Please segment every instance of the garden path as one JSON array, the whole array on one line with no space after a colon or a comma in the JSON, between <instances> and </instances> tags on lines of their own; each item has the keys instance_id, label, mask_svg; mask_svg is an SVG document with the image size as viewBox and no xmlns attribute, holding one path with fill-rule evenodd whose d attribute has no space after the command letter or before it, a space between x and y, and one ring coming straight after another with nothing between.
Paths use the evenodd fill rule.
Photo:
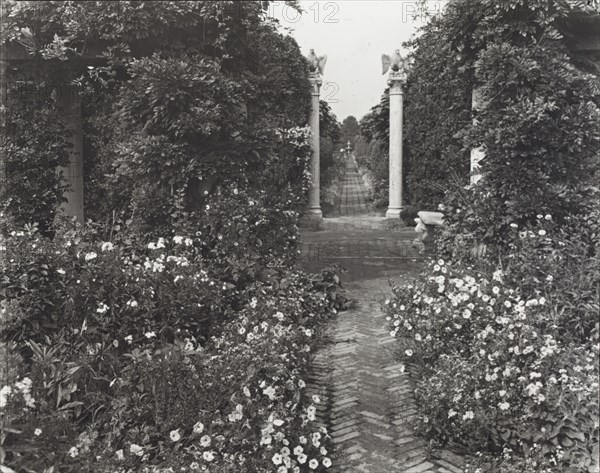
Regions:
<instances>
[{"instance_id":1,"label":"garden path","mask_svg":"<svg viewBox=\"0 0 600 473\"><path fill-rule=\"evenodd\" d=\"M355 166L352 162L347 168L343 183L342 204L336 217L323 219L320 231L302 231L303 256L302 267L313 272L337 262L348 270L342 274L342 284L357 304L353 309L339 313L326 329L331 341L316 353L309 378L308 393L318 395L322 400L318 410L319 422L328 429L335 446L332 471L342 473L457 473L462 471L460 458L449 452L430 452L425 441L414 434L409 424L416 411L411 375L394 356L394 340L385 328L387 324L380 304L391 294L389 280L400 283L413 277L424 263L412 243L415 234L412 228L390 227L389 222L372 212L365 197L367 193Z\"/></svg>"}]
</instances>

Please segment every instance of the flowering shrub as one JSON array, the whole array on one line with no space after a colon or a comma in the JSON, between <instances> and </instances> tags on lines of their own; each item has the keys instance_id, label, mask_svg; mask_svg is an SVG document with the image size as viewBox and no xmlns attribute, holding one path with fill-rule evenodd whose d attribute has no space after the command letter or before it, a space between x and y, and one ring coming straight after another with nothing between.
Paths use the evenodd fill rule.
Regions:
<instances>
[{"instance_id":1,"label":"flowering shrub","mask_svg":"<svg viewBox=\"0 0 600 473\"><path fill-rule=\"evenodd\" d=\"M422 410L419 425L422 430L439 441L455 441L474 451L503 454L493 459L496 465L502 462L508 471L596 471L598 435L598 283L599 279L597 250L586 241L587 234L597 246L598 234L589 220L588 230L582 230L580 220L570 228L555 228L550 215L539 215L537 226L520 229L516 224L511 228L521 236L516 236L504 269L473 268L460 262L449 264L443 260L434 262L420 280L403 288L394 287L394 297L385 304L392 336L397 336L401 357L414 364L419 378L417 392Z\"/></svg>"},{"instance_id":2,"label":"flowering shrub","mask_svg":"<svg viewBox=\"0 0 600 473\"><path fill-rule=\"evenodd\" d=\"M166 471L170 468L204 471L318 471L330 465L328 434L313 425L317 401L303 396L305 370L312 350L317 342L320 322L342 304L330 271L314 277L282 267L267 267L261 257L245 256L234 244L237 230L253 223L261 211L229 221L240 222L240 227L206 228L196 233L144 241L138 234L117 230L110 241L101 241L95 229L60 231L52 240L39 235L35 226L11 232L1 246L4 259L2 322L2 349L10 361L11 373L3 373L1 389L4 433L0 462L16 470L59 468L63 471Z\"/></svg>"}]
</instances>

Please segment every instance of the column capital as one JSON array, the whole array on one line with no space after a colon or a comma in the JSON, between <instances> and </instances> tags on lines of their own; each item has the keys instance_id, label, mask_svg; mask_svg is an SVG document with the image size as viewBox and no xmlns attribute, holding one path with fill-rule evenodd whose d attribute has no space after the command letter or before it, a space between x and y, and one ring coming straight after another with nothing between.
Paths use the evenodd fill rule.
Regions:
<instances>
[{"instance_id":1,"label":"column capital","mask_svg":"<svg viewBox=\"0 0 600 473\"><path fill-rule=\"evenodd\" d=\"M322 84L322 76L318 71L314 71L309 73L309 80L311 84L312 88L313 94L319 94L320 88Z\"/></svg>"},{"instance_id":2,"label":"column capital","mask_svg":"<svg viewBox=\"0 0 600 473\"><path fill-rule=\"evenodd\" d=\"M403 87L407 80L407 73L403 70L396 71L390 70L388 77L387 84L391 87L398 86Z\"/></svg>"}]
</instances>

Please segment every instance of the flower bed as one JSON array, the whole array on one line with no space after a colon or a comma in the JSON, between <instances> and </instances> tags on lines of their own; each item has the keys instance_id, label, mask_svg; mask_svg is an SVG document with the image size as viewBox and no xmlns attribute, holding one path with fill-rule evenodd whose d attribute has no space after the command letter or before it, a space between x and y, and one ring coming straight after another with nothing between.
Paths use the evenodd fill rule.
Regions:
<instances>
[{"instance_id":1,"label":"flower bed","mask_svg":"<svg viewBox=\"0 0 600 473\"><path fill-rule=\"evenodd\" d=\"M333 312L340 299L335 292L335 279L328 270L316 278L288 269L267 268L232 256L226 265L214 239L206 235L178 235L145 243L130 234L105 243L92 233L64 232L50 241L32 229L12 232L1 250L7 257L5 266L2 349L10 369L2 374L1 402L4 433L0 463L16 471L224 471L320 471L330 466L328 434L314 424L318 398L307 399L303 392L307 364L318 339L320 323Z\"/></svg>"},{"instance_id":2,"label":"flower bed","mask_svg":"<svg viewBox=\"0 0 600 473\"><path fill-rule=\"evenodd\" d=\"M438 442L455 442L471 453L481 452L470 471L530 471L535 472L598 471L598 283L597 224L592 224L593 217L574 220L569 228L556 228L550 216L540 216L535 226L521 229L515 224L511 252L502 270L483 265L477 269L459 262L449 264L443 260L432 262L427 271L414 284L394 288L394 297L385 304L392 336L397 338L401 358L414 365L418 382L416 394L420 408L419 429Z\"/></svg>"}]
</instances>

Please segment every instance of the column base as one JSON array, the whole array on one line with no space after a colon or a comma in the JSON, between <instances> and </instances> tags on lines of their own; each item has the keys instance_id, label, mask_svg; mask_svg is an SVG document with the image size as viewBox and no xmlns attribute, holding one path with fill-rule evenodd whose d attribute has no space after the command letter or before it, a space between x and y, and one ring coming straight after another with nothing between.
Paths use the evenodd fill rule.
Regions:
<instances>
[{"instance_id":1,"label":"column base","mask_svg":"<svg viewBox=\"0 0 600 473\"><path fill-rule=\"evenodd\" d=\"M307 216L310 216L314 218L322 218L322 211L320 207L311 207L306 211Z\"/></svg>"},{"instance_id":2,"label":"column base","mask_svg":"<svg viewBox=\"0 0 600 473\"><path fill-rule=\"evenodd\" d=\"M386 212L385 217L386 219L399 218L400 218L400 212L404 209L401 207L397 207L395 208L389 207Z\"/></svg>"}]
</instances>

